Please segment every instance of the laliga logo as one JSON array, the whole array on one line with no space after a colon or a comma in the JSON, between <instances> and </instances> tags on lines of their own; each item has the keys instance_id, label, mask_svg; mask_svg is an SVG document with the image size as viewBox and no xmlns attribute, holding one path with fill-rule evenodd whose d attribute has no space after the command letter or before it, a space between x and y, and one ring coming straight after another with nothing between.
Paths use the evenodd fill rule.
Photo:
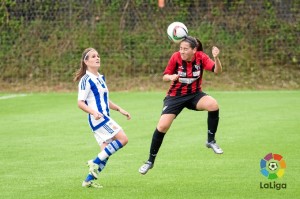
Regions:
<instances>
[{"instance_id":1,"label":"laliga logo","mask_svg":"<svg viewBox=\"0 0 300 199\"><path fill-rule=\"evenodd\" d=\"M261 174L267 178L267 179L274 180L278 178L280 178L284 175L285 167L286 169L286 164L281 155L277 154L269 153L260 161L260 165L261 171L260 169ZM263 188L268 189L275 189L280 190L281 188L285 189L286 187L286 183L279 184L274 181L273 183L260 183L260 188L263 189Z\"/></svg>"},{"instance_id":2,"label":"laliga logo","mask_svg":"<svg viewBox=\"0 0 300 199\"><path fill-rule=\"evenodd\" d=\"M262 174L269 179L277 179L278 177L282 177L284 173L284 169L286 168L286 164L281 155L269 153L263 158L265 159L261 159L260 163L261 171Z\"/></svg>"}]
</instances>

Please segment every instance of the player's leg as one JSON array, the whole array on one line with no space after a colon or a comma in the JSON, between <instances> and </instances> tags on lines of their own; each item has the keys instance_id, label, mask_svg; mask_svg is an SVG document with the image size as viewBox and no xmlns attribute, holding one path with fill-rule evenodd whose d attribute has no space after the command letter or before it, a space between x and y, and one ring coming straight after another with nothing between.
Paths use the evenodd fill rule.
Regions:
<instances>
[{"instance_id":1,"label":"player's leg","mask_svg":"<svg viewBox=\"0 0 300 199\"><path fill-rule=\"evenodd\" d=\"M164 137L166 133L167 132L176 116L175 114L163 114L161 116L157 126L153 134L151 143L149 156L148 161L139 168L139 172L144 175L145 174L147 173L149 169L153 168L154 162L161 145L163 141Z\"/></svg>"},{"instance_id":2,"label":"player's leg","mask_svg":"<svg viewBox=\"0 0 300 199\"><path fill-rule=\"evenodd\" d=\"M92 160L88 161L88 165L90 169L91 174L97 179L99 171L100 169L105 167L108 158L128 143L128 139L126 135L122 129L115 121L110 118L110 120L105 124L95 131L94 132L96 138L100 146L103 147L101 151L94 160Z\"/></svg>"},{"instance_id":3,"label":"player's leg","mask_svg":"<svg viewBox=\"0 0 300 199\"><path fill-rule=\"evenodd\" d=\"M94 164L95 159L93 160L89 160L87 164L89 168L89 173L86 178L83 182L82 185L83 187L87 187L102 188L102 186L93 180L98 179L93 176L98 176L98 174L103 170L106 165L108 159L107 159L103 161L98 165L95 163ZM103 149L109 144L105 142L98 136L98 134L94 133L96 134L94 134L97 141L100 146L100 151L101 151L105 150Z\"/></svg>"},{"instance_id":4,"label":"player's leg","mask_svg":"<svg viewBox=\"0 0 300 199\"><path fill-rule=\"evenodd\" d=\"M85 181L88 182L96 178L97 180L98 175L105 167L110 156L120 149L128 143L128 139L126 135L123 130L120 130L109 143L105 142L104 142L100 145L101 151L95 159L93 160L88 161L88 165L90 169L90 172ZM101 137L100 139L96 139L98 140L102 140Z\"/></svg>"},{"instance_id":5,"label":"player's leg","mask_svg":"<svg viewBox=\"0 0 300 199\"><path fill-rule=\"evenodd\" d=\"M97 178L97 174L99 170L99 167L101 170L101 166L102 164L103 169L106 164L107 159L116 152L123 147L128 143L128 139L126 135L122 129L120 129L120 131L114 136L112 141L106 145L103 149L93 161L94 164L98 165L98 167L93 167L95 171L96 168L97 170L97 172L94 177ZM92 173L94 174L93 171Z\"/></svg>"},{"instance_id":6,"label":"player's leg","mask_svg":"<svg viewBox=\"0 0 300 199\"><path fill-rule=\"evenodd\" d=\"M156 156L163 141L163 139L164 137L171 125L176 116L175 114L163 114L161 116L157 126L153 134L150 150L149 159L147 160L153 163L154 163Z\"/></svg>"},{"instance_id":7,"label":"player's leg","mask_svg":"<svg viewBox=\"0 0 300 199\"><path fill-rule=\"evenodd\" d=\"M201 98L196 105L196 109L199 110L204 110L208 111L207 125L208 127L208 137L206 145L208 148L212 148L214 152L218 154L222 154L224 152L223 151L216 143L215 136L216 134L219 121L219 107L217 101L212 97L208 95L206 95L202 97Z\"/></svg>"},{"instance_id":8,"label":"player's leg","mask_svg":"<svg viewBox=\"0 0 300 199\"><path fill-rule=\"evenodd\" d=\"M186 98L181 96L177 97L166 96L164 100L163 106L162 113L156 128L153 134L151 143L150 147L150 151L148 161L147 161L139 168L139 172L142 174L146 174L147 173L149 169L153 168L154 162L163 140L166 133L170 127L173 121L176 117L182 110L185 106Z\"/></svg>"},{"instance_id":9,"label":"player's leg","mask_svg":"<svg viewBox=\"0 0 300 199\"><path fill-rule=\"evenodd\" d=\"M108 157L112 155L120 149L124 147L128 142L128 139L124 131L122 129L113 137L113 141L108 144L98 155L98 158L102 161L106 160Z\"/></svg>"}]
</instances>

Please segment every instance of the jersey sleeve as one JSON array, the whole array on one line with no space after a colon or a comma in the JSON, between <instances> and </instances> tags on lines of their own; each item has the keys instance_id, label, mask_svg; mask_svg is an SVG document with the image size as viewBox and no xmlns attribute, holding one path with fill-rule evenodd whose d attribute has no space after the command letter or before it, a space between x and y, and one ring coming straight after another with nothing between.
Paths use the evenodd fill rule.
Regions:
<instances>
[{"instance_id":1,"label":"jersey sleeve","mask_svg":"<svg viewBox=\"0 0 300 199\"><path fill-rule=\"evenodd\" d=\"M90 82L89 84L88 79L84 79L82 78L79 83L78 86L78 101L83 100L81 101L85 101L86 100L91 88L90 87Z\"/></svg>"},{"instance_id":2,"label":"jersey sleeve","mask_svg":"<svg viewBox=\"0 0 300 199\"><path fill-rule=\"evenodd\" d=\"M202 58L203 68L206 70L208 70L213 72L215 64L215 63L212 59L211 60L209 56L204 53L202 54Z\"/></svg>"},{"instance_id":3,"label":"jersey sleeve","mask_svg":"<svg viewBox=\"0 0 300 199\"><path fill-rule=\"evenodd\" d=\"M176 69L176 53L174 53L169 60L168 64L165 69L163 75L167 74L170 75L174 74Z\"/></svg>"}]
</instances>

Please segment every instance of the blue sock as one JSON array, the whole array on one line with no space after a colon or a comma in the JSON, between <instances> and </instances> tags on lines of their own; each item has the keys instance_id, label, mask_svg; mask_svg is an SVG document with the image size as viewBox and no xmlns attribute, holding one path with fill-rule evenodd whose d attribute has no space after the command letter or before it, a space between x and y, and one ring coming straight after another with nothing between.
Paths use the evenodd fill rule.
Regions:
<instances>
[{"instance_id":1,"label":"blue sock","mask_svg":"<svg viewBox=\"0 0 300 199\"><path fill-rule=\"evenodd\" d=\"M85 181L88 182L92 180L94 180L94 176L90 175L92 174L87 174L89 175L87 176Z\"/></svg>"},{"instance_id":2,"label":"blue sock","mask_svg":"<svg viewBox=\"0 0 300 199\"><path fill-rule=\"evenodd\" d=\"M100 166L99 167L98 170L100 173L104 168L105 167L108 160L108 158L103 161L102 161L97 157L98 158L94 158L96 159L92 161ZM87 182L95 179L93 175L89 174L87 175L89 176L87 176L85 181ZM99 161L99 164L98 163Z\"/></svg>"},{"instance_id":3,"label":"blue sock","mask_svg":"<svg viewBox=\"0 0 300 199\"><path fill-rule=\"evenodd\" d=\"M104 168L105 167L108 160L108 158L103 161L101 161L101 163L99 165L98 171L101 172Z\"/></svg>"},{"instance_id":4,"label":"blue sock","mask_svg":"<svg viewBox=\"0 0 300 199\"><path fill-rule=\"evenodd\" d=\"M98 165L102 162L101 161L98 156L92 161L96 164Z\"/></svg>"}]
</instances>

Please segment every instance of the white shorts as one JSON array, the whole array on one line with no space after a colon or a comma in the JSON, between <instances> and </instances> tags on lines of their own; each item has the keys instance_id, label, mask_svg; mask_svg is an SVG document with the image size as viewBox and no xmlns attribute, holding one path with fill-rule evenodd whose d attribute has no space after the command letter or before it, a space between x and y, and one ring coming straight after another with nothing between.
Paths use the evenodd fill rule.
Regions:
<instances>
[{"instance_id":1,"label":"white shorts","mask_svg":"<svg viewBox=\"0 0 300 199\"><path fill-rule=\"evenodd\" d=\"M108 122L107 122L102 126L96 130L93 131L97 142L99 145L100 146L104 143L109 143L114 140L112 139L122 128L112 119L110 117Z\"/></svg>"}]
</instances>

